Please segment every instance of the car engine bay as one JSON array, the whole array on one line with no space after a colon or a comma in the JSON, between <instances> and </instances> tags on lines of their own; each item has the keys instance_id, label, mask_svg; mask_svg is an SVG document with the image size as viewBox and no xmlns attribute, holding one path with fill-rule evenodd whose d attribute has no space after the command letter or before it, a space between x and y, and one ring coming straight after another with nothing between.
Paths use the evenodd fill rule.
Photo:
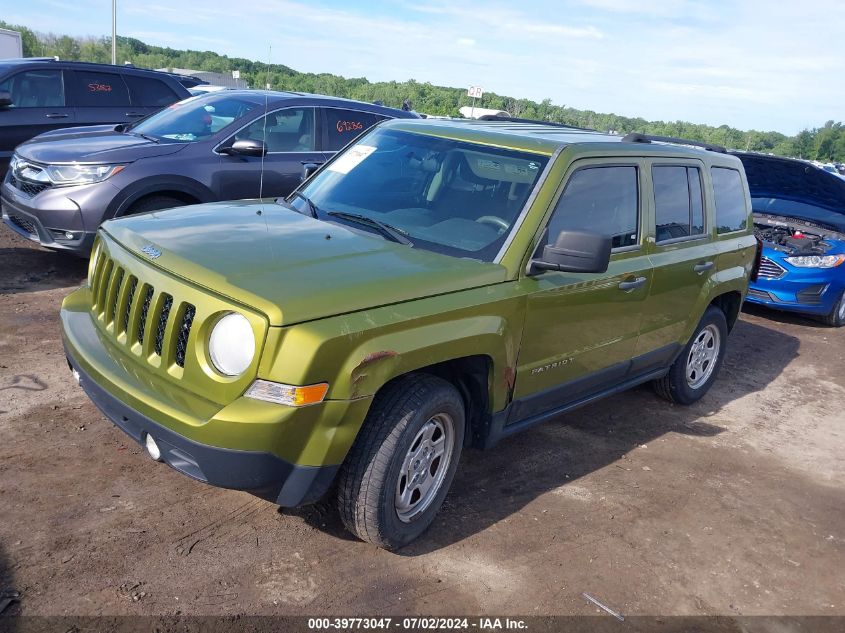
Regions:
<instances>
[{"instance_id":1,"label":"car engine bay","mask_svg":"<svg viewBox=\"0 0 845 633\"><path fill-rule=\"evenodd\" d=\"M777 219L755 215L754 222L754 232L755 236L777 250L793 255L823 255L832 249L834 245L824 240L845 240L845 236L823 228L789 218Z\"/></svg>"}]
</instances>

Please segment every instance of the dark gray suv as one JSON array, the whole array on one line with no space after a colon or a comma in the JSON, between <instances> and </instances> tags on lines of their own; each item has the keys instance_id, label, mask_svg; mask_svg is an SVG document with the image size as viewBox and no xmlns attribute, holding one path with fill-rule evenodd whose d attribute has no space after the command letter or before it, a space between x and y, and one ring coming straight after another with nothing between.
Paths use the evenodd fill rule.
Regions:
<instances>
[{"instance_id":1,"label":"dark gray suv","mask_svg":"<svg viewBox=\"0 0 845 633\"><path fill-rule=\"evenodd\" d=\"M223 91L184 100L134 124L65 129L46 133L18 147L2 187L2 221L14 231L49 248L88 254L100 223L113 217L202 202L286 195L299 184L303 170L321 164L361 132L386 118L417 118L414 113L356 101L316 95L262 91Z\"/></svg>"},{"instance_id":2,"label":"dark gray suv","mask_svg":"<svg viewBox=\"0 0 845 633\"><path fill-rule=\"evenodd\" d=\"M0 60L0 179L4 175L15 147L43 132L80 125L125 123L137 120L175 102L189 97L188 88L201 83L201 79L133 67L71 61L58 61L51 58L27 58L11 60Z\"/></svg>"}]
</instances>

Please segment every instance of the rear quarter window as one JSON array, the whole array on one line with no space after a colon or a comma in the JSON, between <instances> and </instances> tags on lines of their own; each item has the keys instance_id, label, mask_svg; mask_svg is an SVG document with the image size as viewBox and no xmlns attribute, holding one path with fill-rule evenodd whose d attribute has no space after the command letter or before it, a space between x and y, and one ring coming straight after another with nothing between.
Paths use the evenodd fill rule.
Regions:
<instances>
[{"instance_id":1,"label":"rear quarter window","mask_svg":"<svg viewBox=\"0 0 845 633\"><path fill-rule=\"evenodd\" d=\"M743 230L747 228L748 211L745 193L739 171L730 168L712 167L711 174L713 184L717 233L723 234Z\"/></svg>"},{"instance_id":2,"label":"rear quarter window","mask_svg":"<svg viewBox=\"0 0 845 633\"><path fill-rule=\"evenodd\" d=\"M146 107L163 107L175 102L180 99L175 92L164 82L157 79L126 74L123 78L128 88L132 104L137 106Z\"/></svg>"}]
</instances>

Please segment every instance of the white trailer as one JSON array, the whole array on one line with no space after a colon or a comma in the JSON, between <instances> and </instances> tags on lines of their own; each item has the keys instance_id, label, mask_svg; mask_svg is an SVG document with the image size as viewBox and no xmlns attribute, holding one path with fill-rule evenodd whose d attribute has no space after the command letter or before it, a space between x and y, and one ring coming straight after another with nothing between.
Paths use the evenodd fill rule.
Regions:
<instances>
[{"instance_id":1,"label":"white trailer","mask_svg":"<svg viewBox=\"0 0 845 633\"><path fill-rule=\"evenodd\" d=\"M20 32L3 29L0 29L0 59L20 58L23 57L22 40Z\"/></svg>"}]
</instances>

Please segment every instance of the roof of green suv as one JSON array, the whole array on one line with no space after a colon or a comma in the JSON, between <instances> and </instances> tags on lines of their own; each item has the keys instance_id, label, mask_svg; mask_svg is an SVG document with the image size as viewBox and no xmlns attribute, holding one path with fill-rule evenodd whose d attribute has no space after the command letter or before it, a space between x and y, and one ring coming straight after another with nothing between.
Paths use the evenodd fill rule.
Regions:
<instances>
[{"instance_id":1,"label":"roof of green suv","mask_svg":"<svg viewBox=\"0 0 845 633\"><path fill-rule=\"evenodd\" d=\"M432 135L447 138L549 155L568 145L595 144L600 148L602 144L613 143L618 144L613 152L638 153L662 153L699 157L712 153L698 148L677 144L626 142L622 136L543 122L452 119L428 119L414 121L396 120L383 123L382 127Z\"/></svg>"}]
</instances>

